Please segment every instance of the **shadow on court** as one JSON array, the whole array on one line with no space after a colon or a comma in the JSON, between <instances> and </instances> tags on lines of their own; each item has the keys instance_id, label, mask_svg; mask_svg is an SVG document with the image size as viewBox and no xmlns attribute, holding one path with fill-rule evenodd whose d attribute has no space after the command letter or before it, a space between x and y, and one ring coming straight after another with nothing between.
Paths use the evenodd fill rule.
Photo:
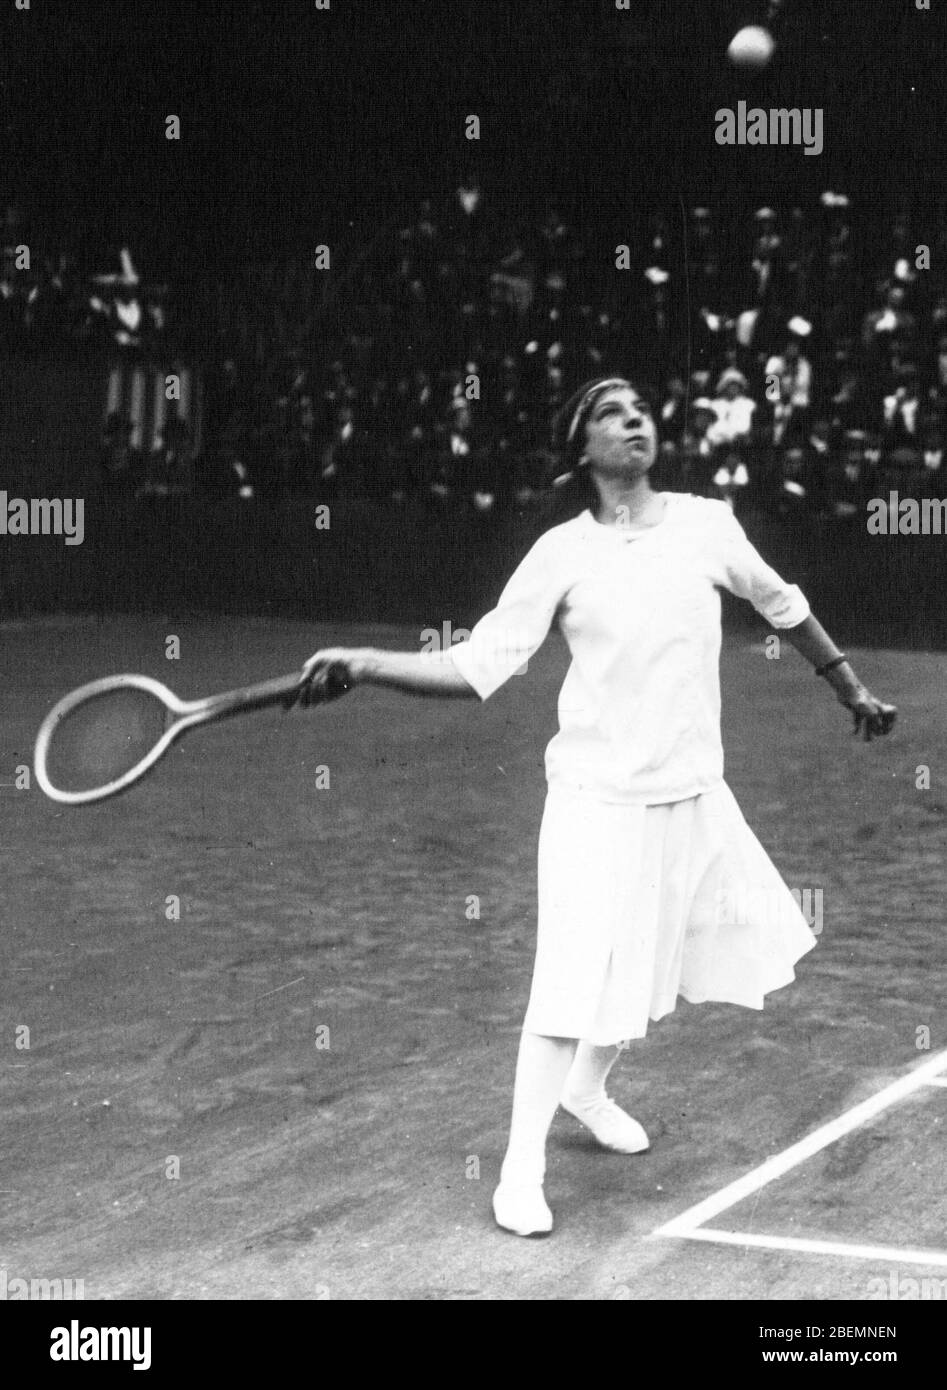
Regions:
<instances>
[{"instance_id":1,"label":"shadow on court","mask_svg":"<svg viewBox=\"0 0 947 1390\"><path fill-rule=\"evenodd\" d=\"M0 705L3 837L0 1227L7 1276L84 1279L86 1298L522 1299L859 1298L887 1268L859 1260L645 1238L662 1225L922 1060L946 1044L944 923L947 737L940 714L945 659L920 653L860 652L858 668L872 687L902 708L897 734L868 748L848 735L848 717L792 650L773 662L743 634L728 642L722 662L728 778L747 817L791 887L822 889L823 929L797 980L760 1014L720 1005L682 1006L624 1055L611 1090L650 1130L653 1150L631 1159L600 1153L568 1115L554 1122L547 1191L558 1225L550 1240L524 1242L495 1229L489 1206L506 1135L517 1036L528 991L534 928L534 854L544 787L542 765L566 653L556 640L487 704L416 700L370 689L315 711L259 714L189 736L142 786L108 804L74 811L10 786L45 712L64 691L101 674L141 670L191 698L290 671L320 644L419 646L419 632L240 619L52 619L6 627ZM945 1198L932 1155L945 1121L943 1089L892 1112L738 1208L732 1228L947 1250ZM181 660L164 660L167 635L181 637ZM919 765L931 767L931 789L915 788Z\"/></svg>"}]
</instances>

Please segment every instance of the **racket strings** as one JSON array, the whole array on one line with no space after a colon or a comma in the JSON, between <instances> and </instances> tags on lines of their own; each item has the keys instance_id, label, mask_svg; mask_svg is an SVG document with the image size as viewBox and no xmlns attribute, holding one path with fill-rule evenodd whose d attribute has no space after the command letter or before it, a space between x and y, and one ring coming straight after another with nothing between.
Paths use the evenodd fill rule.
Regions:
<instances>
[{"instance_id":1,"label":"racket strings","mask_svg":"<svg viewBox=\"0 0 947 1390\"><path fill-rule=\"evenodd\" d=\"M119 689L91 697L66 714L58 723L50 740L46 762L47 774L53 786L63 792L85 792L111 784L138 765L160 739L172 717L162 701L148 692L136 689Z\"/></svg>"}]
</instances>

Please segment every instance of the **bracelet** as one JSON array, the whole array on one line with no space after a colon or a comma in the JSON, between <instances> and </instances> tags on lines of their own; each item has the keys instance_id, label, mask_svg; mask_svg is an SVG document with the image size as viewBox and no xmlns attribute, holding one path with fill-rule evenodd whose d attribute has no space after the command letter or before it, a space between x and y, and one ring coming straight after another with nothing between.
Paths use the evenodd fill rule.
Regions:
<instances>
[{"instance_id":1,"label":"bracelet","mask_svg":"<svg viewBox=\"0 0 947 1390\"><path fill-rule=\"evenodd\" d=\"M823 677L830 671L847 662L848 658L844 653L839 655L820 666L814 669L816 677Z\"/></svg>"}]
</instances>

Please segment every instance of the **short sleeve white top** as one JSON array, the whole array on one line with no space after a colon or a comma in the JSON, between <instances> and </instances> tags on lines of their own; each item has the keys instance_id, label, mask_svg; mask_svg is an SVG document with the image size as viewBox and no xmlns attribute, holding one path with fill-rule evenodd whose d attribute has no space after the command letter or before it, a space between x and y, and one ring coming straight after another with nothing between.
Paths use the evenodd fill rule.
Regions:
<instances>
[{"instance_id":1,"label":"short sleeve white top","mask_svg":"<svg viewBox=\"0 0 947 1390\"><path fill-rule=\"evenodd\" d=\"M775 629L795 627L809 615L809 605L798 587L787 583L762 559L725 503L667 492L664 516L656 526L640 531L598 523L589 511L542 534L511 576L495 608L478 622L468 639L439 656L451 660L483 700L524 667L555 623L562 632L572 659L558 702L559 730L546 748L546 778L611 802L653 804L685 799L719 785L723 778L720 708L721 587L751 602Z\"/></svg>"}]
</instances>

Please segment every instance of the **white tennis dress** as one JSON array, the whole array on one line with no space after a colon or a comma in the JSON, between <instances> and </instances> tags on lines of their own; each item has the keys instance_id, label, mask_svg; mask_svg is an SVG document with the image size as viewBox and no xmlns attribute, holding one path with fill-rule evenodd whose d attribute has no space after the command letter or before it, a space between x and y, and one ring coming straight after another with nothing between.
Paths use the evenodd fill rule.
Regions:
<instances>
[{"instance_id":1,"label":"white tennis dress","mask_svg":"<svg viewBox=\"0 0 947 1390\"><path fill-rule=\"evenodd\" d=\"M495 608L476 624L469 639L444 652L484 700L533 656L556 621L573 657L558 702L559 730L546 749L548 792L539 839L537 954L525 1029L550 1036L577 1037L602 1045L645 1035L648 1022L674 1010L679 994L693 1003L713 999L761 1009L764 995L794 979L793 964L816 943L795 900L745 821L723 777L719 676L721 633L720 586L748 600L777 629L799 625L810 612L805 596L764 562L725 503L666 492L663 520L647 530L602 525L587 512L542 534L510 578Z\"/></svg>"}]
</instances>

